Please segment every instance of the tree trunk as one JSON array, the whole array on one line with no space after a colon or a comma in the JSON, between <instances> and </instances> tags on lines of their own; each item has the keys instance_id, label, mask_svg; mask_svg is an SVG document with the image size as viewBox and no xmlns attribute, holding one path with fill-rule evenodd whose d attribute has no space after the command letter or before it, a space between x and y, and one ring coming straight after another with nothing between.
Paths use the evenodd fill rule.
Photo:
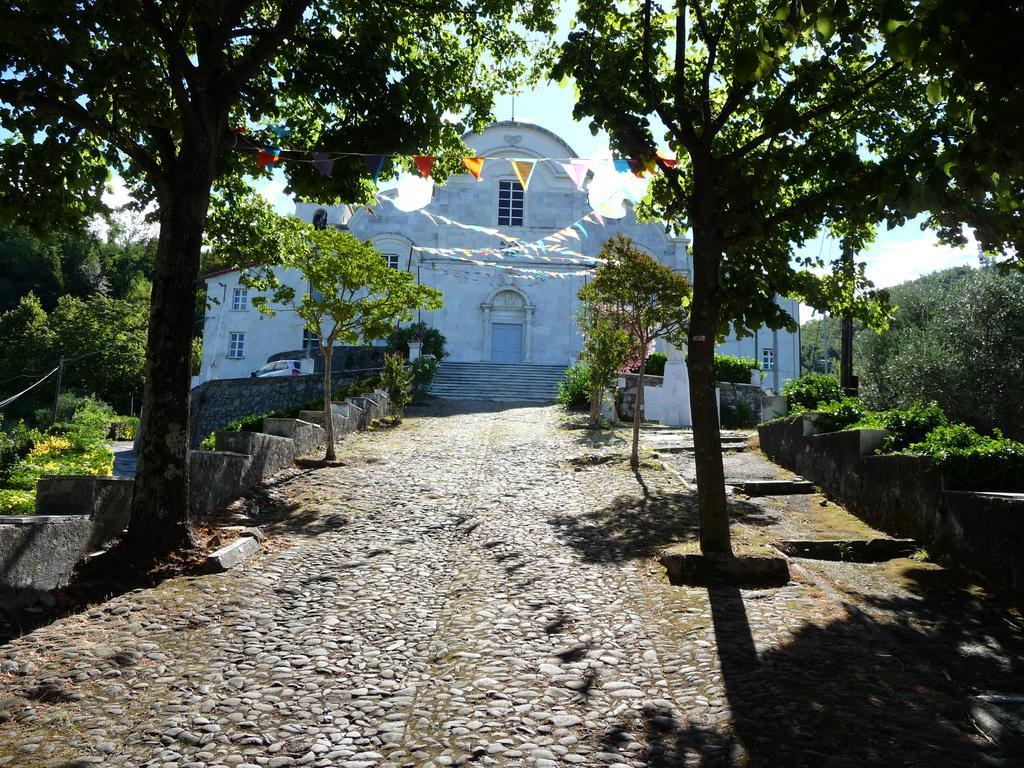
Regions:
<instances>
[{"instance_id":1,"label":"tree trunk","mask_svg":"<svg viewBox=\"0 0 1024 768\"><path fill-rule=\"evenodd\" d=\"M324 364L324 422L326 446L325 461L332 461L336 459L332 404L332 371L333 341L327 346L321 348L323 354Z\"/></svg>"},{"instance_id":2,"label":"tree trunk","mask_svg":"<svg viewBox=\"0 0 1024 768\"><path fill-rule=\"evenodd\" d=\"M590 426L596 426L599 421L600 413L604 392L604 387L599 385L592 386L591 393L591 399L589 419Z\"/></svg>"},{"instance_id":3,"label":"tree trunk","mask_svg":"<svg viewBox=\"0 0 1024 768\"><path fill-rule=\"evenodd\" d=\"M635 470L639 468L639 435L644 398L644 373L647 357L647 343L644 341L641 348L640 357L640 366L638 374L637 387L637 392L634 409L632 448L630 462L631 467Z\"/></svg>"},{"instance_id":4,"label":"tree trunk","mask_svg":"<svg viewBox=\"0 0 1024 768\"><path fill-rule=\"evenodd\" d=\"M719 288L720 255L706 234L694 226L693 274L694 278L688 344L688 368L699 506L701 551L707 553L731 553L728 513L725 493L720 428L715 390L714 353L720 307Z\"/></svg>"},{"instance_id":5,"label":"tree trunk","mask_svg":"<svg viewBox=\"0 0 1024 768\"><path fill-rule=\"evenodd\" d=\"M196 292L202 242L212 183L212 165L181 163L188 171L174 178L160 196L160 231L153 278L148 335L146 378L133 503L126 544L141 557L154 560L178 548L196 546L189 495L189 408L191 377L191 353Z\"/></svg>"}]
</instances>

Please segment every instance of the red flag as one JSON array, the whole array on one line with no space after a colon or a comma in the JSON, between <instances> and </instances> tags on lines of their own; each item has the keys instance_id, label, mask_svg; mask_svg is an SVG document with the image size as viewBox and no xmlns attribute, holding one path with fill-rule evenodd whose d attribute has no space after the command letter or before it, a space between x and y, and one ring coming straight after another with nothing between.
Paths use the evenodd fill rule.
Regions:
<instances>
[{"instance_id":1,"label":"red flag","mask_svg":"<svg viewBox=\"0 0 1024 768\"><path fill-rule=\"evenodd\" d=\"M280 162L280 149L270 149L266 150L260 149L257 154L256 163L257 167L262 167Z\"/></svg>"},{"instance_id":2,"label":"red flag","mask_svg":"<svg viewBox=\"0 0 1024 768\"><path fill-rule=\"evenodd\" d=\"M416 165L422 177L429 177L437 158L432 156L415 155L413 158Z\"/></svg>"}]
</instances>

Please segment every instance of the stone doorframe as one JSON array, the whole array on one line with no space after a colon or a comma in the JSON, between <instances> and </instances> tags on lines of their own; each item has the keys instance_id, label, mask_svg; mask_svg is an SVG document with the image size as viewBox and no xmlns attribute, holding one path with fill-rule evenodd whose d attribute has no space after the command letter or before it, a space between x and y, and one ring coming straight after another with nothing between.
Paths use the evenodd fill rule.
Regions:
<instances>
[{"instance_id":1,"label":"stone doorframe","mask_svg":"<svg viewBox=\"0 0 1024 768\"><path fill-rule=\"evenodd\" d=\"M521 289L507 284L494 290L486 302L480 304L483 315L483 340L482 361L490 362L491 354L492 323L521 323L523 327L523 344L522 363L531 363L531 348L532 322L535 306Z\"/></svg>"}]
</instances>

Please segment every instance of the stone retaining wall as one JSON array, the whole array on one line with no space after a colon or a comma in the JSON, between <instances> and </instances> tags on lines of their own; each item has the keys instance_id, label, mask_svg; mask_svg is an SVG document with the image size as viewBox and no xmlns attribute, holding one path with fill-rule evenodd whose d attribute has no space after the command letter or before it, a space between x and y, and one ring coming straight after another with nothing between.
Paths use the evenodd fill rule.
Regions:
<instances>
[{"instance_id":1,"label":"stone retaining wall","mask_svg":"<svg viewBox=\"0 0 1024 768\"><path fill-rule=\"evenodd\" d=\"M760 449L775 462L802 475L867 523L894 535L912 537L922 543L930 553L941 555L986 575L1015 590L1024 591L1024 495L946 490L941 471L928 456L873 455L887 432L883 430L855 430L818 434L813 414L802 414L762 424L759 428Z\"/></svg>"},{"instance_id":2,"label":"stone retaining wall","mask_svg":"<svg viewBox=\"0 0 1024 768\"><path fill-rule=\"evenodd\" d=\"M234 420L250 415L294 408L305 403L320 399L323 395L323 377L319 375L304 376L210 380L192 389L190 412L190 446L194 448L207 436ZM332 377L334 389L380 374L380 368L334 370Z\"/></svg>"},{"instance_id":3,"label":"stone retaining wall","mask_svg":"<svg viewBox=\"0 0 1024 768\"><path fill-rule=\"evenodd\" d=\"M47 592L67 585L76 565L86 555L108 545L123 532L130 518L134 479L80 476L41 477L37 485L37 515L0 516L0 611L12 611L48 599ZM324 445L323 427L295 419L266 419L264 426L268 433L244 432L216 432L216 451L190 450L190 500L193 516L201 517L226 505L286 467L291 466L298 456L312 453ZM335 410L336 440L358 428L361 419L385 417L390 411L386 395L378 392L364 400L360 418L353 417L354 406L340 404Z\"/></svg>"},{"instance_id":4,"label":"stone retaining wall","mask_svg":"<svg viewBox=\"0 0 1024 768\"><path fill-rule=\"evenodd\" d=\"M737 384L730 382L715 382L719 390L720 406L733 405L743 401L749 405L756 420L761 421L761 402L763 391L760 386L747 384ZM619 380L625 385L617 387L616 394L620 417L624 420L632 420L636 398L638 383L638 374L619 374ZM663 386L664 380L661 376L644 375L645 389Z\"/></svg>"}]
</instances>

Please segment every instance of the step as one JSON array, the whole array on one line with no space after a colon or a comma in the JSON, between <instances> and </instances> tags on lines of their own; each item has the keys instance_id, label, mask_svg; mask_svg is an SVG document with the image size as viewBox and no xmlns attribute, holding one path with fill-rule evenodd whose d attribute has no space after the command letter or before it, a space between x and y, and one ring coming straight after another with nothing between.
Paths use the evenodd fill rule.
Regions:
<instances>
[{"instance_id":1,"label":"step","mask_svg":"<svg viewBox=\"0 0 1024 768\"><path fill-rule=\"evenodd\" d=\"M796 479L794 480L754 480L732 481L726 480L726 485L734 486L736 490L749 496L765 496L810 494L815 492L814 485L806 480Z\"/></svg>"}]
</instances>

